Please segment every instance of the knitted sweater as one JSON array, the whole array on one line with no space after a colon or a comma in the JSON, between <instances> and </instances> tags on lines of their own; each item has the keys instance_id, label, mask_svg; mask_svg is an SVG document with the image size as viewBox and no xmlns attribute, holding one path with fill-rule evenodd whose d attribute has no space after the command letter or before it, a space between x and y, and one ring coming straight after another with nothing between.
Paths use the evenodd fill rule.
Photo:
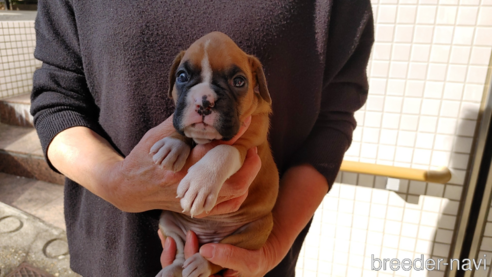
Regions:
<instances>
[{"instance_id":1,"label":"knitted sweater","mask_svg":"<svg viewBox=\"0 0 492 277\"><path fill-rule=\"evenodd\" d=\"M173 112L173 104L167 95L169 69L174 57L198 38L211 31L220 31L230 36L246 53L256 55L263 64L273 105L269 138L275 160L281 175L290 167L300 164L311 164L332 184L338 172L344 153L349 148L356 123L352 114L365 103L368 89L366 68L373 40L372 14L369 0L324 0L178 1L163 0L151 1L39 0L36 24L36 44L35 57L43 62L43 66L35 72L31 109L44 151L57 133L74 126L86 126L106 138L122 156L127 155L149 129L159 124ZM65 189L65 213L72 269L85 276L154 276L160 269L159 258L162 248L156 233L159 211L126 214L72 181L67 179ZM293 276L295 263L306 229L283 262L270 276Z\"/></svg>"}]
</instances>

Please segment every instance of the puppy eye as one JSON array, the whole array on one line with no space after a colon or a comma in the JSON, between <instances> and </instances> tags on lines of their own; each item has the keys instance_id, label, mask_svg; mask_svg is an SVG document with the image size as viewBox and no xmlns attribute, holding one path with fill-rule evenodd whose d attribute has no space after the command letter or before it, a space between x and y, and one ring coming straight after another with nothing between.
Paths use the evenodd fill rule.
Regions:
<instances>
[{"instance_id":1,"label":"puppy eye","mask_svg":"<svg viewBox=\"0 0 492 277\"><path fill-rule=\"evenodd\" d=\"M240 76L233 78L233 82L234 86L240 88L245 86L246 81L244 77Z\"/></svg>"},{"instance_id":2,"label":"puppy eye","mask_svg":"<svg viewBox=\"0 0 492 277\"><path fill-rule=\"evenodd\" d=\"M189 77L188 74L184 71L179 71L177 74L176 81L179 83L185 83L189 81Z\"/></svg>"}]
</instances>

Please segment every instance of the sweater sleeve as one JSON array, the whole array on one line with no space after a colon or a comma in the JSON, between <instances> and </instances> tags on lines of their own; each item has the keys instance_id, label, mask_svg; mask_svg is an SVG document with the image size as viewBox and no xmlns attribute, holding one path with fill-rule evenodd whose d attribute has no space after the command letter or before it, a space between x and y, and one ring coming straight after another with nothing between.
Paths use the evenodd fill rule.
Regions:
<instances>
[{"instance_id":1,"label":"sweater sleeve","mask_svg":"<svg viewBox=\"0 0 492 277\"><path fill-rule=\"evenodd\" d=\"M305 164L311 164L325 177L330 187L333 183L340 168L344 154L351 144L353 132L356 126L354 112L361 108L367 99L368 85L366 69L374 39L374 31L372 13L369 4L367 9L360 12L359 26L343 20L355 20L352 12L348 9L334 7L331 25L326 57L324 86L321 97L320 113L314 126L307 139L299 150L295 153L292 165ZM338 10L348 12L346 16L341 12L334 14ZM344 50L347 54L341 55Z\"/></svg>"},{"instance_id":2,"label":"sweater sleeve","mask_svg":"<svg viewBox=\"0 0 492 277\"><path fill-rule=\"evenodd\" d=\"M98 115L98 109L91 94L90 94L84 74L74 13L69 0L39 0L38 5L38 11L35 24L36 34L36 46L34 56L43 62L42 67L35 71L33 78L33 88L31 96L31 113L34 118L34 124L39 136L45 156L51 168L56 170L49 161L46 154L47 148L54 137L63 130L76 126L84 126L99 132L100 128L97 121Z\"/></svg>"}]
</instances>

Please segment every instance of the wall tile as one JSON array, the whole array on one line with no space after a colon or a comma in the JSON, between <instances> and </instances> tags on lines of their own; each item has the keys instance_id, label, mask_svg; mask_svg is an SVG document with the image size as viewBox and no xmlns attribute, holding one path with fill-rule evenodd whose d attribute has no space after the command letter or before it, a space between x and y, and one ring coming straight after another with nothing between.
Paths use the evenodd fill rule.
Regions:
<instances>
[{"instance_id":1,"label":"wall tile","mask_svg":"<svg viewBox=\"0 0 492 277\"><path fill-rule=\"evenodd\" d=\"M437 125L437 117L421 116L420 115L419 124L419 131L424 132L430 132L434 133L436 129Z\"/></svg>"},{"instance_id":2,"label":"wall tile","mask_svg":"<svg viewBox=\"0 0 492 277\"><path fill-rule=\"evenodd\" d=\"M456 82L464 82L467 74L467 66L461 65L449 65L447 75L446 81Z\"/></svg>"},{"instance_id":3,"label":"wall tile","mask_svg":"<svg viewBox=\"0 0 492 277\"><path fill-rule=\"evenodd\" d=\"M436 23L439 24L453 25L456 21L457 11L457 7L455 6L439 6L438 9L437 15L437 19Z\"/></svg>"},{"instance_id":4,"label":"wall tile","mask_svg":"<svg viewBox=\"0 0 492 277\"><path fill-rule=\"evenodd\" d=\"M476 120L478 117L479 112L480 108L480 104L478 103L463 102L461 106L460 117L460 118L467 119L471 119Z\"/></svg>"},{"instance_id":5,"label":"wall tile","mask_svg":"<svg viewBox=\"0 0 492 277\"><path fill-rule=\"evenodd\" d=\"M450 49L452 48L448 45L432 45L432 48L430 56L430 61L433 62L444 63L448 62L450 54Z\"/></svg>"},{"instance_id":6,"label":"wall tile","mask_svg":"<svg viewBox=\"0 0 492 277\"><path fill-rule=\"evenodd\" d=\"M480 102L481 102L484 92L484 86L482 85L470 84L466 84L465 87L464 95L463 100L469 101Z\"/></svg>"},{"instance_id":7,"label":"wall tile","mask_svg":"<svg viewBox=\"0 0 492 277\"><path fill-rule=\"evenodd\" d=\"M399 5L398 10L397 23L414 23L415 21L417 10L417 6L413 5L409 6L405 5Z\"/></svg>"},{"instance_id":8,"label":"wall tile","mask_svg":"<svg viewBox=\"0 0 492 277\"><path fill-rule=\"evenodd\" d=\"M412 161L413 151L414 151L413 148L403 147L397 147L396 151L395 160L395 161L409 163Z\"/></svg>"},{"instance_id":9,"label":"wall tile","mask_svg":"<svg viewBox=\"0 0 492 277\"><path fill-rule=\"evenodd\" d=\"M478 25L483 26L492 26L492 7L480 7L478 19Z\"/></svg>"},{"instance_id":10,"label":"wall tile","mask_svg":"<svg viewBox=\"0 0 492 277\"><path fill-rule=\"evenodd\" d=\"M380 145L378 151L378 159L389 160L393 161L392 160L394 159L395 151L395 147L393 146L384 145Z\"/></svg>"},{"instance_id":11,"label":"wall tile","mask_svg":"<svg viewBox=\"0 0 492 277\"><path fill-rule=\"evenodd\" d=\"M370 96L367 101L367 110L370 111L383 111L384 103L384 97L378 96Z\"/></svg>"},{"instance_id":12,"label":"wall tile","mask_svg":"<svg viewBox=\"0 0 492 277\"><path fill-rule=\"evenodd\" d=\"M396 18L397 5L383 5L379 7L377 22L380 23L394 23Z\"/></svg>"},{"instance_id":13,"label":"wall tile","mask_svg":"<svg viewBox=\"0 0 492 277\"><path fill-rule=\"evenodd\" d=\"M457 119L451 118L440 118L438 124L437 132L441 134L449 134L451 135L455 133L457 125Z\"/></svg>"},{"instance_id":14,"label":"wall tile","mask_svg":"<svg viewBox=\"0 0 492 277\"><path fill-rule=\"evenodd\" d=\"M426 194L426 195L431 196L438 197L442 197L444 192L444 186L443 184L429 183L428 184Z\"/></svg>"},{"instance_id":15,"label":"wall tile","mask_svg":"<svg viewBox=\"0 0 492 277\"><path fill-rule=\"evenodd\" d=\"M454 137L455 136L449 135L439 135L439 134L435 136L434 149L436 150L451 151L453 147Z\"/></svg>"},{"instance_id":16,"label":"wall tile","mask_svg":"<svg viewBox=\"0 0 492 277\"><path fill-rule=\"evenodd\" d=\"M430 6L420 5L419 7L418 5L418 10L416 22L420 24L434 24L436 16L437 7L435 6Z\"/></svg>"},{"instance_id":17,"label":"wall tile","mask_svg":"<svg viewBox=\"0 0 492 277\"><path fill-rule=\"evenodd\" d=\"M375 40L378 42L390 42L393 40L394 26L395 25L377 25L376 30L375 36Z\"/></svg>"},{"instance_id":18,"label":"wall tile","mask_svg":"<svg viewBox=\"0 0 492 277\"><path fill-rule=\"evenodd\" d=\"M455 146L454 144L454 149L456 152L465 153L470 153L473 141L473 139L472 138L462 137L456 137Z\"/></svg>"},{"instance_id":19,"label":"wall tile","mask_svg":"<svg viewBox=\"0 0 492 277\"><path fill-rule=\"evenodd\" d=\"M374 61L372 62L371 75L373 77L387 77L389 73L389 67L390 63L389 62L379 61Z\"/></svg>"},{"instance_id":20,"label":"wall tile","mask_svg":"<svg viewBox=\"0 0 492 277\"><path fill-rule=\"evenodd\" d=\"M389 79L388 82L387 90L386 95L391 95L400 96L404 95L405 87L406 83L405 80L395 79ZM396 70L396 68L392 68L392 70Z\"/></svg>"},{"instance_id":21,"label":"wall tile","mask_svg":"<svg viewBox=\"0 0 492 277\"><path fill-rule=\"evenodd\" d=\"M415 151L413 159L413 163L427 165L431 159L431 157L432 151L430 150L419 149L415 149Z\"/></svg>"},{"instance_id":22,"label":"wall tile","mask_svg":"<svg viewBox=\"0 0 492 277\"><path fill-rule=\"evenodd\" d=\"M421 43L431 43L434 32L434 27L432 26L420 25L415 26L414 42Z\"/></svg>"},{"instance_id":23,"label":"wall tile","mask_svg":"<svg viewBox=\"0 0 492 277\"><path fill-rule=\"evenodd\" d=\"M457 24L460 25L475 25L477 20L478 11L478 7L460 7L458 14L457 20Z\"/></svg>"},{"instance_id":24,"label":"wall tile","mask_svg":"<svg viewBox=\"0 0 492 277\"><path fill-rule=\"evenodd\" d=\"M413 147L415 144L416 134L415 132L401 131L400 130L398 137L397 145L400 146Z\"/></svg>"},{"instance_id":25,"label":"wall tile","mask_svg":"<svg viewBox=\"0 0 492 277\"><path fill-rule=\"evenodd\" d=\"M392 78L406 78L407 76L408 63L404 62L392 62L390 65L389 77Z\"/></svg>"},{"instance_id":26,"label":"wall tile","mask_svg":"<svg viewBox=\"0 0 492 277\"><path fill-rule=\"evenodd\" d=\"M434 43L445 44L449 44L451 43L453 39L454 27L450 26L436 26L434 34Z\"/></svg>"},{"instance_id":27,"label":"wall tile","mask_svg":"<svg viewBox=\"0 0 492 277\"><path fill-rule=\"evenodd\" d=\"M461 100L464 88L464 85L461 83L446 83L445 85L443 98L445 99L452 100Z\"/></svg>"},{"instance_id":28,"label":"wall tile","mask_svg":"<svg viewBox=\"0 0 492 277\"><path fill-rule=\"evenodd\" d=\"M417 131L418 126L419 118L418 116L408 115L402 115L401 117L400 128L401 130L416 131Z\"/></svg>"},{"instance_id":29,"label":"wall tile","mask_svg":"<svg viewBox=\"0 0 492 277\"><path fill-rule=\"evenodd\" d=\"M439 100L429 99L424 99L422 103L421 114L424 115L432 115L437 116L439 113L440 108L440 104L441 104Z\"/></svg>"},{"instance_id":30,"label":"wall tile","mask_svg":"<svg viewBox=\"0 0 492 277\"><path fill-rule=\"evenodd\" d=\"M436 64L431 63L429 66L427 78L430 80L437 81L444 81L445 79L447 69L447 65L441 64Z\"/></svg>"},{"instance_id":31,"label":"wall tile","mask_svg":"<svg viewBox=\"0 0 492 277\"><path fill-rule=\"evenodd\" d=\"M376 42L374 45L372 53L374 59L377 60L390 60L392 45L389 43Z\"/></svg>"},{"instance_id":32,"label":"wall tile","mask_svg":"<svg viewBox=\"0 0 492 277\"><path fill-rule=\"evenodd\" d=\"M413 41L414 30L414 26L404 25L397 25L396 27L394 40L395 42L399 42L408 43ZM390 30L385 30L388 31Z\"/></svg>"},{"instance_id":33,"label":"wall tile","mask_svg":"<svg viewBox=\"0 0 492 277\"><path fill-rule=\"evenodd\" d=\"M412 54L411 59L412 61L421 62L427 62L429 59L430 50L431 46L429 45L414 45L412 49Z\"/></svg>"},{"instance_id":34,"label":"wall tile","mask_svg":"<svg viewBox=\"0 0 492 277\"><path fill-rule=\"evenodd\" d=\"M488 27L478 27L475 32L475 36L474 43L476 46L492 46L492 28Z\"/></svg>"},{"instance_id":35,"label":"wall tile","mask_svg":"<svg viewBox=\"0 0 492 277\"><path fill-rule=\"evenodd\" d=\"M422 99L416 98L405 98L405 100L403 103L403 113L410 114L419 114L420 112L420 110Z\"/></svg>"},{"instance_id":36,"label":"wall tile","mask_svg":"<svg viewBox=\"0 0 492 277\"><path fill-rule=\"evenodd\" d=\"M463 136L469 137L473 137L474 133L475 133L475 129L477 122L473 120L458 120L458 123L457 134Z\"/></svg>"},{"instance_id":37,"label":"wall tile","mask_svg":"<svg viewBox=\"0 0 492 277\"><path fill-rule=\"evenodd\" d=\"M400 112L402 107L402 97L386 97L385 102L385 106L384 111L387 112Z\"/></svg>"},{"instance_id":38,"label":"wall tile","mask_svg":"<svg viewBox=\"0 0 492 277\"><path fill-rule=\"evenodd\" d=\"M371 96L376 94L377 95L384 95L386 91L386 79L380 78L372 78L368 81L370 81L370 92Z\"/></svg>"},{"instance_id":39,"label":"wall tile","mask_svg":"<svg viewBox=\"0 0 492 277\"><path fill-rule=\"evenodd\" d=\"M398 61L408 61L410 57L411 44L395 44L393 47L392 58L393 60Z\"/></svg>"},{"instance_id":40,"label":"wall tile","mask_svg":"<svg viewBox=\"0 0 492 277\"><path fill-rule=\"evenodd\" d=\"M425 83L422 81L407 80L406 85L405 95L408 96L418 97L422 97L424 89Z\"/></svg>"},{"instance_id":41,"label":"wall tile","mask_svg":"<svg viewBox=\"0 0 492 277\"><path fill-rule=\"evenodd\" d=\"M450 101L444 100L446 101L442 101L441 107L440 116L447 117L458 117L460 109L460 106L461 102L457 101Z\"/></svg>"},{"instance_id":42,"label":"wall tile","mask_svg":"<svg viewBox=\"0 0 492 277\"><path fill-rule=\"evenodd\" d=\"M415 145L417 148L432 149L434 144L434 134L424 133L418 133L417 136L416 141L416 145Z\"/></svg>"},{"instance_id":43,"label":"wall tile","mask_svg":"<svg viewBox=\"0 0 492 277\"><path fill-rule=\"evenodd\" d=\"M408 78L411 79L425 80L427 75L427 71L428 65L427 63L410 63L409 65L409 69Z\"/></svg>"},{"instance_id":44,"label":"wall tile","mask_svg":"<svg viewBox=\"0 0 492 277\"><path fill-rule=\"evenodd\" d=\"M379 141L379 137L380 129L378 128L371 128L365 127L363 131L363 135L362 140L363 142L374 143L378 143Z\"/></svg>"},{"instance_id":45,"label":"wall tile","mask_svg":"<svg viewBox=\"0 0 492 277\"><path fill-rule=\"evenodd\" d=\"M487 73L488 69L488 67L484 66L469 66L468 68L467 81L469 83L476 83L483 84L486 80Z\"/></svg>"},{"instance_id":46,"label":"wall tile","mask_svg":"<svg viewBox=\"0 0 492 277\"><path fill-rule=\"evenodd\" d=\"M398 131L396 130L389 130L383 129L382 131L381 129L380 142L381 144L392 145L396 145Z\"/></svg>"},{"instance_id":47,"label":"wall tile","mask_svg":"<svg viewBox=\"0 0 492 277\"><path fill-rule=\"evenodd\" d=\"M491 55L492 49L491 47L473 47L473 48L470 59L470 64L479 65L487 65L489 64Z\"/></svg>"}]
</instances>

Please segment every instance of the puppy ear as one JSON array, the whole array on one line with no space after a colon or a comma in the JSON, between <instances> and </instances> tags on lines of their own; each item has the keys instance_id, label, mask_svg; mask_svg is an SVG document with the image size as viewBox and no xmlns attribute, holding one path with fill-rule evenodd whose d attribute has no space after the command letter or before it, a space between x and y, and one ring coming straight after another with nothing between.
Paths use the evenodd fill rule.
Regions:
<instances>
[{"instance_id":1,"label":"puppy ear","mask_svg":"<svg viewBox=\"0 0 492 277\"><path fill-rule=\"evenodd\" d=\"M185 51L181 51L175 58L169 72L169 83L168 96L171 98L173 98L172 91L173 91L176 78L176 71L185 53Z\"/></svg>"},{"instance_id":2,"label":"puppy ear","mask_svg":"<svg viewBox=\"0 0 492 277\"><path fill-rule=\"evenodd\" d=\"M249 60L253 75L254 76L252 77L256 79L256 83L254 89L255 93L259 93L262 98L269 104L271 105L272 101L268 90L266 80L262 66L260 62L257 58L253 56L249 56Z\"/></svg>"}]
</instances>

